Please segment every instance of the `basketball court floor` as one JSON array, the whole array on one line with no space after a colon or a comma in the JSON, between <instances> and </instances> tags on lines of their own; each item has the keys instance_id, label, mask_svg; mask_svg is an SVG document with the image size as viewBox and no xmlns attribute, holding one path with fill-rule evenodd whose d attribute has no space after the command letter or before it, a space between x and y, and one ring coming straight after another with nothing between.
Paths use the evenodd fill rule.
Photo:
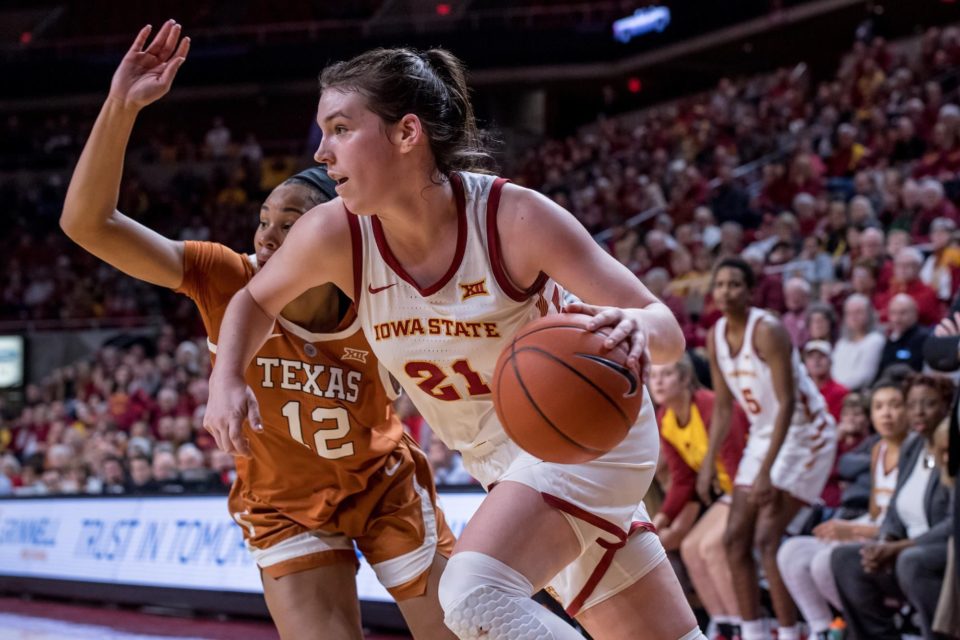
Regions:
<instances>
[{"instance_id":1,"label":"basketball court floor","mask_svg":"<svg viewBox=\"0 0 960 640\"><path fill-rule=\"evenodd\" d=\"M265 640L277 640L279 636L270 622L258 620L233 620L188 618L154 614L127 609L35 599L0 598L0 640ZM370 633L366 640L409 640L410 636L403 634L395 635Z\"/></svg>"}]
</instances>

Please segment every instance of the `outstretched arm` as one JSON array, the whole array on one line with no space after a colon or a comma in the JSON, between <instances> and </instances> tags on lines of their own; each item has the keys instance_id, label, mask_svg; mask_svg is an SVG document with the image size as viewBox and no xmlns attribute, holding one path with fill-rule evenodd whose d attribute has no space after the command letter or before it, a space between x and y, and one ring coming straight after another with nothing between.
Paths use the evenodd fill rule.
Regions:
<instances>
[{"instance_id":1,"label":"outstretched arm","mask_svg":"<svg viewBox=\"0 0 960 640\"><path fill-rule=\"evenodd\" d=\"M185 60L189 49L189 38L180 39L181 26L170 20L163 25L151 43L144 48L152 28L148 25L142 29L115 72L109 93L79 159L68 189L60 222L61 227L68 236L91 253L131 276L156 284L172 288L179 286L183 278L183 243L164 237L116 210L126 148L138 113L142 108L159 99L169 91L176 73Z\"/></svg>"}]
</instances>

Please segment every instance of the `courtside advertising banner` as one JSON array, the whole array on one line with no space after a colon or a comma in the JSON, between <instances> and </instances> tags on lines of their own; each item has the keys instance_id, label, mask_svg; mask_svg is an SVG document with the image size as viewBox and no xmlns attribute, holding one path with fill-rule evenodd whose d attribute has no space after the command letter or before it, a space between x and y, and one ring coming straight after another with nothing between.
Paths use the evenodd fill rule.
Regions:
<instances>
[{"instance_id":1,"label":"courtside advertising banner","mask_svg":"<svg viewBox=\"0 0 960 640\"><path fill-rule=\"evenodd\" d=\"M227 514L225 495L193 497L132 498L20 498L0 500L0 578L10 576L159 587L257 593L262 591L257 568L245 546L240 528ZM440 493L440 501L451 527L458 535L484 498L482 493ZM357 577L360 599L367 601L391 601L389 594L378 582L371 568L361 557L361 567Z\"/></svg>"}]
</instances>

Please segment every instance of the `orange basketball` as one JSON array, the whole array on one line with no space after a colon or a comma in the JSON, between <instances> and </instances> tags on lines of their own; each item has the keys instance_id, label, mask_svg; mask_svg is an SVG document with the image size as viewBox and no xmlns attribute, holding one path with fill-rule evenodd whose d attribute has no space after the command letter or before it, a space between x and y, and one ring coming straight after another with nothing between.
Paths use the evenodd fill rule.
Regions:
<instances>
[{"instance_id":1,"label":"orange basketball","mask_svg":"<svg viewBox=\"0 0 960 640\"><path fill-rule=\"evenodd\" d=\"M609 351L602 345L611 328L605 327L596 332L586 329L590 316L578 314L559 314L541 318L523 327L500 355L494 373L492 391L496 412L508 435L527 452L546 461L561 463L582 463L596 458L611 450L622 441L637 418L643 399L643 388L636 376L627 366L628 349L622 344Z\"/></svg>"}]
</instances>

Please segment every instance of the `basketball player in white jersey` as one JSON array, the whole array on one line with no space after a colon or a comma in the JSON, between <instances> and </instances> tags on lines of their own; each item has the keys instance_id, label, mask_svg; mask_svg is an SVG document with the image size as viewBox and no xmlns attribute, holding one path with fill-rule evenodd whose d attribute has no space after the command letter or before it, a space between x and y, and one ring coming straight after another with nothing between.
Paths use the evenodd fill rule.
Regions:
<instances>
[{"instance_id":1,"label":"basketball player in white jersey","mask_svg":"<svg viewBox=\"0 0 960 640\"><path fill-rule=\"evenodd\" d=\"M796 608L782 580L777 566L777 552L786 527L803 505L817 502L833 466L836 444L835 425L815 384L810 379L780 320L750 304L755 277L750 265L738 258L725 258L714 269L712 296L723 315L707 338L715 396L714 413L707 460L714 459L728 431L732 402L740 403L750 421L750 431L734 483L734 492L724 541L743 620L743 640L758 640L771 637L760 618L760 597L753 549L758 548L778 622L778 640L799 640ZM697 488L701 495L709 495L715 465L702 465Z\"/></svg>"},{"instance_id":2,"label":"basketball player in white jersey","mask_svg":"<svg viewBox=\"0 0 960 640\"><path fill-rule=\"evenodd\" d=\"M670 363L681 355L685 343L675 318L630 272L599 248L582 226L567 212L539 194L471 170L484 158L460 62L446 51L378 50L327 68L322 75L318 121L324 137L316 156L337 182L340 199L307 213L267 266L233 300L222 325L220 345L205 422L224 448L244 447L242 422L250 406L241 373L287 300L322 282L334 282L352 293L367 337L377 357L401 383L439 437L463 454L466 467L490 492L462 535L440 582L446 624L461 638L495 640L572 640L581 636L529 598L547 585L597 640L646 638L670 640L702 637L657 537L653 535L641 501L653 477L659 446L653 409L647 397L636 424L620 446L593 462L580 465L547 464L521 451L506 437L493 408L489 385L497 356L519 328L532 319L561 310L562 285L587 303L569 308L595 316L591 328L611 327L606 347L627 343L631 373L639 378L644 362Z\"/></svg>"}]
</instances>

